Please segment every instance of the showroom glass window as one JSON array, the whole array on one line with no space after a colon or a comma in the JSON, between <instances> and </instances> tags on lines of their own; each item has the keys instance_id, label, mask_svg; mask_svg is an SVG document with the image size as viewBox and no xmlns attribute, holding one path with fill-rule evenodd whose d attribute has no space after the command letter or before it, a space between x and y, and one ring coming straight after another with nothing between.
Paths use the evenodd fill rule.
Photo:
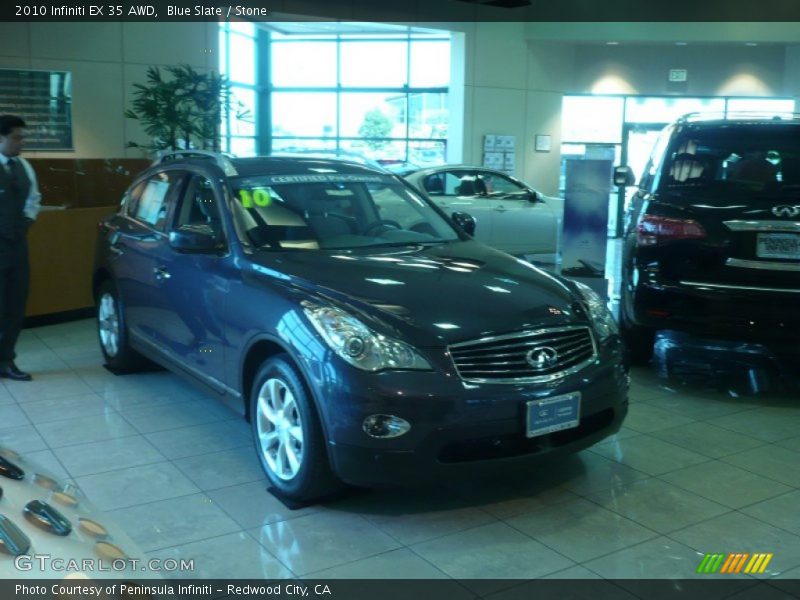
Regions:
<instances>
[{"instance_id":1,"label":"showroom glass window","mask_svg":"<svg viewBox=\"0 0 800 600\"><path fill-rule=\"evenodd\" d=\"M221 131L221 147L223 151L242 156L254 155L258 154L256 125L261 88L258 84L258 31L254 23L231 22L221 24L219 31L220 73L227 77L230 84L232 100L230 111L222 116Z\"/></svg>"},{"instance_id":2,"label":"showroom glass window","mask_svg":"<svg viewBox=\"0 0 800 600\"><path fill-rule=\"evenodd\" d=\"M283 24L281 31L260 30L253 38L257 41L256 55L266 68L252 65L253 73L259 76L252 87L258 92L255 129L260 133L258 153L321 151L388 161L408 161L421 165L444 163L448 125L448 91L450 76L450 39L448 33L432 33L385 25L374 32L344 33L344 29L358 31L354 24L343 23L339 33L312 33L306 28ZM232 64L237 63L230 54L234 49L229 44L226 59Z\"/></svg>"}]
</instances>

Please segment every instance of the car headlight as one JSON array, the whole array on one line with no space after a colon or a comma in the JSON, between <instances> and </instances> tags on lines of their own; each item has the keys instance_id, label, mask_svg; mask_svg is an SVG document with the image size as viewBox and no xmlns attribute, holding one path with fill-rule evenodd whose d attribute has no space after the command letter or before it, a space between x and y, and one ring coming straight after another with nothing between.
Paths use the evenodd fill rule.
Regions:
<instances>
[{"instance_id":1,"label":"car headlight","mask_svg":"<svg viewBox=\"0 0 800 600\"><path fill-rule=\"evenodd\" d=\"M350 364L365 371L396 370L432 370L430 364L409 345L401 341L376 333L359 320L343 310L334 307L307 305L303 309L313 325L328 345L337 355Z\"/></svg>"},{"instance_id":2,"label":"car headlight","mask_svg":"<svg viewBox=\"0 0 800 600\"><path fill-rule=\"evenodd\" d=\"M611 312L608 308L606 304L598 294L586 285L578 282L574 282L588 309L590 317L601 340L604 340L611 336L619 333L619 328Z\"/></svg>"}]
</instances>

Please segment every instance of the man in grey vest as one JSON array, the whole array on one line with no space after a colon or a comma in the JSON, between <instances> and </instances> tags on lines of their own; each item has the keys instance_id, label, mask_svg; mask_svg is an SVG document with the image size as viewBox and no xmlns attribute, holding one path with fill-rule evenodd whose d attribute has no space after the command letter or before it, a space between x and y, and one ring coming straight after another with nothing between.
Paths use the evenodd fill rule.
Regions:
<instances>
[{"instance_id":1,"label":"man in grey vest","mask_svg":"<svg viewBox=\"0 0 800 600\"><path fill-rule=\"evenodd\" d=\"M18 116L2 115L0 119L0 377L18 381L30 381L32 376L18 369L14 361L16 357L15 346L22 327L29 286L29 269L27 239L27 231L36 218L39 211L41 197L34 172L30 164L19 155L23 147L25 122Z\"/></svg>"}]
</instances>

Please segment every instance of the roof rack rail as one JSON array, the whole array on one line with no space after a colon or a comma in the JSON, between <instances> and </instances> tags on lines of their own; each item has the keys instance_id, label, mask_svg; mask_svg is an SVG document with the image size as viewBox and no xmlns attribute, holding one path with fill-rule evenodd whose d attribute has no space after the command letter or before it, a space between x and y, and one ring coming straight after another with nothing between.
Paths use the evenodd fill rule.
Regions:
<instances>
[{"instance_id":1,"label":"roof rack rail","mask_svg":"<svg viewBox=\"0 0 800 600\"><path fill-rule=\"evenodd\" d=\"M776 121L796 121L800 120L800 112L784 111L725 111L691 112L680 116L677 120L678 123L683 123L698 122L710 120L740 121L749 119L754 120L765 121L769 120Z\"/></svg>"},{"instance_id":2,"label":"roof rack rail","mask_svg":"<svg viewBox=\"0 0 800 600\"><path fill-rule=\"evenodd\" d=\"M204 158L213 160L215 164L221 168L226 175L231 176L237 176L238 172L231 161L232 156L218 152L196 149L181 149L177 150L168 150L160 151L152 164L153 166L167 162L184 159L199 158Z\"/></svg>"}]
</instances>

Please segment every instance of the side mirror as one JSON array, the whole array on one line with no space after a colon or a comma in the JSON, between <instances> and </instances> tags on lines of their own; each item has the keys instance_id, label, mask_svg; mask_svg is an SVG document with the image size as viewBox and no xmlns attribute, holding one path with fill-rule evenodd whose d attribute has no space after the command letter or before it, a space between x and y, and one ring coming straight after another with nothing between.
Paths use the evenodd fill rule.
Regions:
<instances>
[{"instance_id":1,"label":"side mirror","mask_svg":"<svg viewBox=\"0 0 800 600\"><path fill-rule=\"evenodd\" d=\"M477 224L475 217L465 212L455 212L451 215L454 222L464 231L471 236L475 236L476 222Z\"/></svg>"},{"instance_id":2,"label":"side mirror","mask_svg":"<svg viewBox=\"0 0 800 600\"><path fill-rule=\"evenodd\" d=\"M614 168L613 181L616 186L621 187L626 187L635 185L635 177L632 170L629 166L625 165L623 166L618 166Z\"/></svg>"},{"instance_id":3,"label":"side mirror","mask_svg":"<svg viewBox=\"0 0 800 600\"><path fill-rule=\"evenodd\" d=\"M528 193L527 198L529 202L534 203L539 202L540 200L539 194L535 191L533 190L529 190Z\"/></svg>"},{"instance_id":4,"label":"side mirror","mask_svg":"<svg viewBox=\"0 0 800 600\"><path fill-rule=\"evenodd\" d=\"M220 249L221 245L217 237L212 228L206 225L185 225L169 233L169 244L171 248L178 252L185 253L211 253Z\"/></svg>"}]
</instances>

